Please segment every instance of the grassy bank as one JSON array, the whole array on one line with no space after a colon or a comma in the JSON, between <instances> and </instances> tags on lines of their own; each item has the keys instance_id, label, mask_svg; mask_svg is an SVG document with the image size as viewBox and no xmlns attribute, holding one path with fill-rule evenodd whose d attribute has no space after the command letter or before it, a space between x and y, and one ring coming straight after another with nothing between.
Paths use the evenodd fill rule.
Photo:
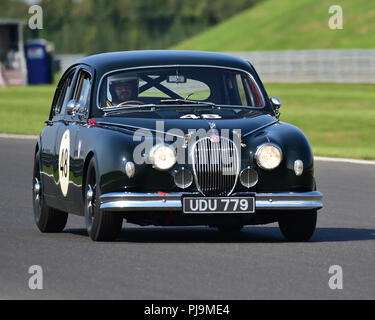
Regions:
<instances>
[{"instance_id":1,"label":"grassy bank","mask_svg":"<svg viewBox=\"0 0 375 320\"><path fill-rule=\"evenodd\" d=\"M374 48L375 38L375 9L373 1L365 0L336 0L332 2L324 0L266 0L261 2L254 7L244 11L204 32L182 42L174 46L173 49L234 52L239 51L287 50L310 49L323 49ZM332 15L328 11L331 5L341 5L343 12L343 29L337 30L331 30L327 24Z\"/></svg>"},{"instance_id":2,"label":"grassy bank","mask_svg":"<svg viewBox=\"0 0 375 320\"><path fill-rule=\"evenodd\" d=\"M375 100L375 86L360 84L266 84L266 88L270 96L278 96L282 101L281 120L295 125L303 130L311 142L315 155L369 159L375 159L375 109L373 104ZM56 86L39 86L15 88L0 88L0 133L23 134L38 135L44 126L43 120L48 118L50 106Z\"/></svg>"}]
</instances>

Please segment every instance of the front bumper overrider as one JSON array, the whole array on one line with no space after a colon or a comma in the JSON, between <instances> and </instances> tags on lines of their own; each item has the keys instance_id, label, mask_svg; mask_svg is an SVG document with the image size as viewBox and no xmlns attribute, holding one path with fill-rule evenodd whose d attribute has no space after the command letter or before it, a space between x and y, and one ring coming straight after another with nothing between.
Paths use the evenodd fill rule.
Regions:
<instances>
[{"instance_id":1,"label":"front bumper overrider","mask_svg":"<svg viewBox=\"0 0 375 320\"><path fill-rule=\"evenodd\" d=\"M142 193L120 192L104 194L100 196L100 209L106 211L117 212L152 211L160 212L164 211L168 212L173 211L182 211L182 202L181 200L183 195L196 196L203 196L197 193L184 193L180 192L170 193ZM324 195L317 191L294 193L296 192L271 193L251 193L255 195L256 203L256 211L265 210L283 210L287 211L292 210L317 210L323 207L322 199Z\"/></svg>"}]
</instances>

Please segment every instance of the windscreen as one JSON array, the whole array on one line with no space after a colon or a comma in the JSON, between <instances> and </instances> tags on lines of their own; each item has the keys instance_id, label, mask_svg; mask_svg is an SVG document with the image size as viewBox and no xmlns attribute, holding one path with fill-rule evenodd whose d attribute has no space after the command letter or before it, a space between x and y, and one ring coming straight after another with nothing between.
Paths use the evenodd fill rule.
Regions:
<instances>
[{"instance_id":1,"label":"windscreen","mask_svg":"<svg viewBox=\"0 0 375 320\"><path fill-rule=\"evenodd\" d=\"M158 68L116 72L108 75L104 79L101 84L99 101L101 108L130 104L162 104L169 100L190 100L213 103L219 105L262 107L264 104L264 100L258 86L255 81L248 73L226 69L210 68L184 67L170 67L168 68Z\"/></svg>"}]
</instances>

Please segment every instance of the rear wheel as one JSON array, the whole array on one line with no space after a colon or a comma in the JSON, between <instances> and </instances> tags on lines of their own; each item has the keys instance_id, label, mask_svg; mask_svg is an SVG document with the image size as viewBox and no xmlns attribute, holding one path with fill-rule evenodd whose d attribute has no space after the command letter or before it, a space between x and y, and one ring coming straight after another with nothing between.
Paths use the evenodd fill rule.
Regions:
<instances>
[{"instance_id":1,"label":"rear wheel","mask_svg":"<svg viewBox=\"0 0 375 320\"><path fill-rule=\"evenodd\" d=\"M35 156L34 163L32 189L33 199L33 203L34 219L36 224L40 231L45 233L50 232L61 232L65 228L67 221L68 217L68 213L47 206L44 199L43 190L41 182L40 170L39 157L39 152Z\"/></svg>"},{"instance_id":2,"label":"rear wheel","mask_svg":"<svg viewBox=\"0 0 375 320\"><path fill-rule=\"evenodd\" d=\"M317 212L318 211L314 210L309 212L294 212L282 213L278 221L279 226L282 233L287 240L292 241L307 241L311 238L314 233L316 228L317 216Z\"/></svg>"},{"instance_id":3,"label":"rear wheel","mask_svg":"<svg viewBox=\"0 0 375 320\"><path fill-rule=\"evenodd\" d=\"M85 218L87 231L91 239L95 241L108 241L115 240L121 230L123 218L120 216L101 210L99 201L100 197L100 189L98 183L97 172L94 158L92 158L88 166L86 178L84 195L85 203Z\"/></svg>"}]
</instances>

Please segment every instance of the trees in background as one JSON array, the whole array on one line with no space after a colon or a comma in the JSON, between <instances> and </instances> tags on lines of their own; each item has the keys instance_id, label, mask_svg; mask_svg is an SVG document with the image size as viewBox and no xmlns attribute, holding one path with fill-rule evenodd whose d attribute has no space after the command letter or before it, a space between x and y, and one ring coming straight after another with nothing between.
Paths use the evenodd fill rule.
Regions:
<instances>
[{"instance_id":1,"label":"trees in background","mask_svg":"<svg viewBox=\"0 0 375 320\"><path fill-rule=\"evenodd\" d=\"M167 48L184 39L198 33L244 9L247 8L262 0L134 0L42 0L38 3L43 9L43 30L36 31L26 30L26 38L37 37L44 38L53 42L58 53L83 53L90 54L108 51L146 49L158 49ZM0 0L0 17L17 17L27 19L29 5L21 0Z\"/></svg>"}]
</instances>

